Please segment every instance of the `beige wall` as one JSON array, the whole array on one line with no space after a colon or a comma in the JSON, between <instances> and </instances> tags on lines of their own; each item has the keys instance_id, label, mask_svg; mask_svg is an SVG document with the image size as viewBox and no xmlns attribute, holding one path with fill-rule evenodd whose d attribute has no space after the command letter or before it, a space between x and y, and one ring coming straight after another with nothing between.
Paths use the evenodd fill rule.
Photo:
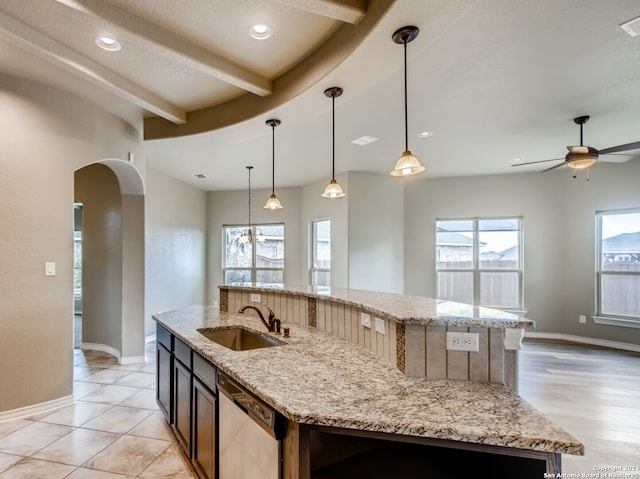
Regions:
<instances>
[{"instance_id":1,"label":"beige wall","mask_svg":"<svg viewBox=\"0 0 640 479\"><path fill-rule=\"evenodd\" d=\"M403 210L405 177L400 179L387 175L358 172L350 172L348 185L350 194L347 198L349 212L348 249L349 271L349 288L398 293L402 294L404 290L403 282L404 276L403 264L404 252L404 217Z\"/></svg>"},{"instance_id":2,"label":"beige wall","mask_svg":"<svg viewBox=\"0 0 640 479\"><path fill-rule=\"evenodd\" d=\"M0 260L0 362L4 365L0 370L0 412L66 398L72 394L73 354L73 227L74 171L88 164L107 158L127 158L128 151L134 153L140 171L144 173L144 156L140 125L130 125L74 96L55 89L21 79L0 75L0 103L3 113L0 117ZM44 276L44 262L56 262L56 276Z\"/></svg>"},{"instance_id":3,"label":"beige wall","mask_svg":"<svg viewBox=\"0 0 640 479\"><path fill-rule=\"evenodd\" d=\"M147 170L146 219L147 241L146 258L146 307L145 336L155 334L155 322L151 319L154 314L196 304L204 304L206 287L206 226L207 222L206 207L206 193L150 168Z\"/></svg>"}]
</instances>

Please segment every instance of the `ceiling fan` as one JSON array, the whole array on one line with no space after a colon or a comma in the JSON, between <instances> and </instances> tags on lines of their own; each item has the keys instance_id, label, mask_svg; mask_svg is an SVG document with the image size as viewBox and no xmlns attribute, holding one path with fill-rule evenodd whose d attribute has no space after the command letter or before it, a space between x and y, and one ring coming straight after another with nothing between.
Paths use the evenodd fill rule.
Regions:
<instances>
[{"instance_id":1,"label":"ceiling fan","mask_svg":"<svg viewBox=\"0 0 640 479\"><path fill-rule=\"evenodd\" d=\"M622 162L628 160L630 155L624 155L616 157L611 154L626 151L640 149L640 141L611 147L600 150L583 144L583 125L589 120L590 116L578 116L573 121L580 126L580 146L566 146L569 151L565 157L552 159L513 164L510 166L520 166L538 163L564 160L563 162L541 171L544 172L549 171L561 166L566 165L574 169L585 169L593 165L596 161L611 162ZM607 155L604 159L601 155Z\"/></svg>"}]
</instances>

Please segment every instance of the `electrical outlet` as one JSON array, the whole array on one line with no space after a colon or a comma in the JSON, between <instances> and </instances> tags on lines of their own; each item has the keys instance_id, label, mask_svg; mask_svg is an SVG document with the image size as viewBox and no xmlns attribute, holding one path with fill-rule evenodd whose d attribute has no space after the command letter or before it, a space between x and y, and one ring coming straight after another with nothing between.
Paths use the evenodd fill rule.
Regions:
<instances>
[{"instance_id":1,"label":"electrical outlet","mask_svg":"<svg viewBox=\"0 0 640 479\"><path fill-rule=\"evenodd\" d=\"M446 349L450 350L464 351L479 352L479 333L459 332L446 332Z\"/></svg>"},{"instance_id":2,"label":"electrical outlet","mask_svg":"<svg viewBox=\"0 0 640 479\"><path fill-rule=\"evenodd\" d=\"M579 323L585 324L586 322L586 316L584 315L579 315Z\"/></svg>"},{"instance_id":3,"label":"electrical outlet","mask_svg":"<svg viewBox=\"0 0 640 479\"><path fill-rule=\"evenodd\" d=\"M379 334L385 335L385 323L383 319L381 318L376 317L375 320L375 328L376 332L381 333Z\"/></svg>"},{"instance_id":4,"label":"electrical outlet","mask_svg":"<svg viewBox=\"0 0 640 479\"><path fill-rule=\"evenodd\" d=\"M365 313L361 313L361 325L367 328L371 328L371 318L369 314Z\"/></svg>"},{"instance_id":5,"label":"electrical outlet","mask_svg":"<svg viewBox=\"0 0 640 479\"><path fill-rule=\"evenodd\" d=\"M250 295L250 301L253 302L261 302L261 295L259 294L255 294L255 293Z\"/></svg>"}]
</instances>

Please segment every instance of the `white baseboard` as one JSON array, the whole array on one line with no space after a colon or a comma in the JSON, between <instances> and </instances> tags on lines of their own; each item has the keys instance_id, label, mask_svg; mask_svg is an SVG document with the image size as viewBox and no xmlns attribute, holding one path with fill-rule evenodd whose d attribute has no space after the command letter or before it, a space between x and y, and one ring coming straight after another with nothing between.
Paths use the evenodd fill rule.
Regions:
<instances>
[{"instance_id":1,"label":"white baseboard","mask_svg":"<svg viewBox=\"0 0 640 479\"><path fill-rule=\"evenodd\" d=\"M144 363L146 362L146 358L143 354L142 356L138 356L122 357L119 360L119 364L124 365L135 364Z\"/></svg>"},{"instance_id":2,"label":"white baseboard","mask_svg":"<svg viewBox=\"0 0 640 479\"><path fill-rule=\"evenodd\" d=\"M156 340L156 333L154 333L145 337L145 344L148 343L155 342Z\"/></svg>"},{"instance_id":3,"label":"white baseboard","mask_svg":"<svg viewBox=\"0 0 640 479\"><path fill-rule=\"evenodd\" d=\"M73 405L75 402L73 394L61 398L33 405L2 412L0 414L0 422L35 416L63 407Z\"/></svg>"},{"instance_id":4,"label":"white baseboard","mask_svg":"<svg viewBox=\"0 0 640 479\"><path fill-rule=\"evenodd\" d=\"M553 333L529 331L525 331L525 338L553 339L598 346L636 352L640 352L640 345L600 339L571 335L560 333Z\"/></svg>"}]
</instances>

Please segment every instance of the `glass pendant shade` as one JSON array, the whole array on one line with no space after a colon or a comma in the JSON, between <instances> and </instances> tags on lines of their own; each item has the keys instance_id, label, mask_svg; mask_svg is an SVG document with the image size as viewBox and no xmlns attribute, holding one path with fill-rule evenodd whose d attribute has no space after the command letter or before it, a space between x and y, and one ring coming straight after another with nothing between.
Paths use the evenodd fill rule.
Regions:
<instances>
[{"instance_id":1,"label":"glass pendant shade","mask_svg":"<svg viewBox=\"0 0 640 479\"><path fill-rule=\"evenodd\" d=\"M402 155L397 161L393 170L391 173L392 176L405 176L417 174L423 172L425 168L419 161L409 150L405 150Z\"/></svg>"},{"instance_id":2,"label":"glass pendant shade","mask_svg":"<svg viewBox=\"0 0 640 479\"><path fill-rule=\"evenodd\" d=\"M239 244L245 244L252 243L253 241L253 236L251 228L247 228L249 229L244 230L241 235L238 239Z\"/></svg>"},{"instance_id":3,"label":"glass pendant shade","mask_svg":"<svg viewBox=\"0 0 640 479\"><path fill-rule=\"evenodd\" d=\"M570 147L570 152L565 156L565 161L568 166L574 169L586 169L593 165L597 160L599 155L597 150L592 147L584 146Z\"/></svg>"},{"instance_id":4,"label":"glass pendant shade","mask_svg":"<svg viewBox=\"0 0 640 479\"><path fill-rule=\"evenodd\" d=\"M283 207L280 201L275 194L272 194L268 199L265 204L263 208L273 210L284 208Z\"/></svg>"},{"instance_id":5,"label":"glass pendant shade","mask_svg":"<svg viewBox=\"0 0 640 479\"><path fill-rule=\"evenodd\" d=\"M593 165L597 161L597 157L586 155L582 155L582 158L574 158L567 161L568 166L574 169L584 169L588 168Z\"/></svg>"},{"instance_id":6,"label":"glass pendant shade","mask_svg":"<svg viewBox=\"0 0 640 479\"><path fill-rule=\"evenodd\" d=\"M325 198L340 198L346 195L342 188L336 180L332 179L329 184L325 187L324 191L321 196Z\"/></svg>"}]
</instances>

